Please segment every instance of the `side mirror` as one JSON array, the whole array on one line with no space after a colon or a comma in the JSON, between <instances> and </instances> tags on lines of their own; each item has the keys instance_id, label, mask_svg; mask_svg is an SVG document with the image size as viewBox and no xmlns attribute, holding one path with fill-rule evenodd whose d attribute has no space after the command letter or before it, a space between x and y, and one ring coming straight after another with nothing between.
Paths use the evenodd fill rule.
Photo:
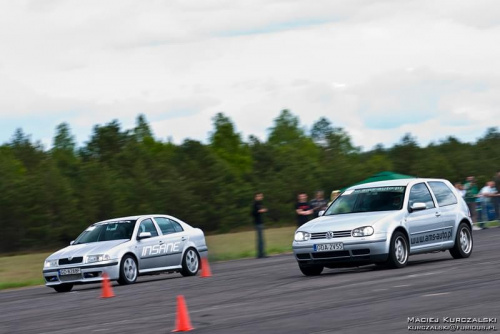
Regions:
<instances>
[{"instance_id":1,"label":"side mirror","mask_svg":"<svg viewBox=\"0 0 500 334\"><path fill-rule=\"evenodd\" d=\"M325 210L322 210L318 212L318 217L323 216L325 212Z\"/></svg>"},{"instance_id":2,"label":"side mirror","mask_svg":"<svg viewBox=\"0 0 500 334\"><path fill-rule=\"evenodd\" d=\"M137 239L141 240L140 239L150 238L152 237L151 232L142 232L138 235Z\"/></svg>"},{"instance_id":3,"label":"side mirror","mask_svg":"<svg viewBox=\"0 0 500 334\"><path fill-rule=\"evenodd\" d=\"M412 204L410 208L410 212L424 210L426 209L426 204L421 202L416 202Z\"/></svg>"},{"instance_id":4,"label":"side mirror","mask_svg":"<svg viewBox=\"0 0 500 334\"><path fill-rule=\"evenodd\" d=\"M75 242L75 240L73 240L68 244L73 245Z\"/></svg>"}]
</instances>

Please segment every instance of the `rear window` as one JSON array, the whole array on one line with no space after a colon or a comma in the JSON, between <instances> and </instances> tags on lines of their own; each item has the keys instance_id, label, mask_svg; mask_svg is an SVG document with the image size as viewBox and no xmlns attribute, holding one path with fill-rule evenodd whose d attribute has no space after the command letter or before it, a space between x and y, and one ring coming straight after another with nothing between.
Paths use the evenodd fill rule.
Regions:
<instances>
[{"instance_id":1,"label":"rear window","mask_svg":"<svg viewBox=\"0 0 500 334\"><path fill-rule=\"evenodd\" d=\"M451 190L445 183L437 181L430 181L432 182L428 182L428 183L434 194L436 198L439 205L439 206L443 206L452 205L457 203L457 199Z\"/></svg>"}]
</instances>

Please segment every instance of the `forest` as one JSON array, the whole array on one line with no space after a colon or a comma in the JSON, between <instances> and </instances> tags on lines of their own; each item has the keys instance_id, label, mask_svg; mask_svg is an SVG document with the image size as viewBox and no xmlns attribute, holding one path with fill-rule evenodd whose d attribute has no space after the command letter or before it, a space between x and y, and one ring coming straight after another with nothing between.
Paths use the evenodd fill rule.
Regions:
<instances>
[{"instance_id":1,"label":"forest","mask_svg":"<svg viewBox=\"0 0 500 334\"><path fill-rule=\"evenodd\" d=\"M10 141L0 145L0 253L11 253L50 248L66 244L92 223L110 218L148 213L160 213L171 214L208 233L221 233L252 228L250 209L254 193L261 190L265 195L265 204L269 211L265 219L266 226L295 225L294 204L298 192L307 192L311 198L315 190L324 190L327 197L332 190L348 186L381 171L391 171L415 176L445 178L452 182L463 181L467 175L476 175L480 187L500 168L500 134L497 127L485 129L485 133L473 143L462 142L452 135L422 147L414 136L407 134L391 147L376 145L367 152L355 146L346 130L336 126L326 118L320 118L308 131L300 123L300 119L288 110L282 110L268 130L268 137L264 140L251 136L243 138L230 118L220 112L213 117L213 127L206 142L186 139L179 145L155 138L144 115L138 115L134 129L123 129L119 121L114 120L104 125L95 125L88 141L78 147L69 123L62 123L56 127L52 145L49 150L20 128L15 130Z\"/></svg>"}]
</instances>

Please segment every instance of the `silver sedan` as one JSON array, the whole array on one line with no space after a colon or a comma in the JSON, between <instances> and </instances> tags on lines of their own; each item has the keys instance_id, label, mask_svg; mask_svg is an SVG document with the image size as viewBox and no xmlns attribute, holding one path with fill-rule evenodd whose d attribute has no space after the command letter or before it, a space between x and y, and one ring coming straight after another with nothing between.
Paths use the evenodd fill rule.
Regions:
<instances>
[{"instance_id":1,"label":"silver sedan","mask_svg":"<svg viewBox=\"0 0 500 334\"><path fill-rule=\"evenodd\" d=\"M303 225L296 230L293 246L293 250L300 269L304 275L319 275L325 267L332 268L376 263L398 268L406 266L409 255L448 250L454 258L465 258L470 256L473 247L472 224L469 211L465 202L448 181L440 179L428 179L414 178L370 183L353 186L344 191L319 217Z\"/></svg>"},{"instance_id":2,"label":"silver sedan","mask_svg":"<svg viewBox=\"0 0 500 334\"><path fill-rule=\"evenodd\" d=\"M184 276L196 275L200 267L200 258L207 256L207 247L203 231L171 216L154 214L148 215L125 217L103 221L91 225L66 247L54 253L47 258L44 263L43 275L47 286L53 288L58 292L69 292L75 284L93 283L101 281L105 272L111 280L116 280L121 284L133 284L139 275L155 274L161 272L179 272Z\"/></svg>"}]
</instances>

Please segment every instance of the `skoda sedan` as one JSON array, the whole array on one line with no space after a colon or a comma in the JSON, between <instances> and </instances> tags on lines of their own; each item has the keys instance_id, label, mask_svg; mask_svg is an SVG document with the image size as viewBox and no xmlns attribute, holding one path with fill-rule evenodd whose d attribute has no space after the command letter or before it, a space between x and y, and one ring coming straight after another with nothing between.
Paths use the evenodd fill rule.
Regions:
<instances>
[{"instance_id":1,"label":"skoda sedan","mask_svg":"<svg viewBox=\"0 0 500 334\"><path fill-rule=\"evenodd\" d=\"M93 224L86 229L68 246L54 253L47 258L44 263L43 275L47 286L52 288L59 292L69 292L75 284L95 283L101 281L105 272L111 280L116 280L121 284L133 284L139 275L155 274L161 272L179 272L184 276L196 275L200 267L200 257L207 256L207 247L203 231L171 216L155 214L111 219Z\"/></svg>"}]
</instances>

